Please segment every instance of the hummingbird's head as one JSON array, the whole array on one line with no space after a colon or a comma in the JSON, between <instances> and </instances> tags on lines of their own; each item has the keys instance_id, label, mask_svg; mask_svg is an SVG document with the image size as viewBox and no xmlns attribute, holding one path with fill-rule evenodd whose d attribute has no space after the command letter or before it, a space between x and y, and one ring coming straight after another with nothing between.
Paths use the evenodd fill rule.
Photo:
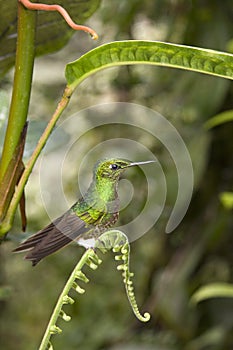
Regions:
<instances>
[{"instance_id":1,"label":"hummingbird's head","mask_svg":"<svg viewBox=\"0 0 233 350\"><path fill-rule=\"evenodd\" d=\"M128 168L132 166L141 165L155 162L154 160L141 162L132 162L128 160L115 158L111 158L113 159L105 159L97 162L94 169L94 175L96 179L105 178L111 179L115 181L119 180L120 177L123 172Z\"/></svg>"}]
</instances>

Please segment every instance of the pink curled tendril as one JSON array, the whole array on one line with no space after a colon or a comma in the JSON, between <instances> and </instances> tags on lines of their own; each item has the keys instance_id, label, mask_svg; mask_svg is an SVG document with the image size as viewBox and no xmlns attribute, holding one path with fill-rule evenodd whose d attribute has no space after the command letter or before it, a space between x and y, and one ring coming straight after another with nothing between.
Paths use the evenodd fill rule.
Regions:
<instances>
[{"instance_id":1,"label":"pink curled tendril","mask_svg":"<svg viewBox=\"0 0 233 350\"><path fill-rule=\"evenodd\" d=\"M86 26L76 24L73 21L66 10L61 6L56 4L52 5L45 4L39 3L32 3L28 0L17 0L22 3L24 7L30 10L34 10L51 11L56 11L60 13L63 17L67 23L72 29L77 30L85 31L85 32L89 33L94 40L98 39L98 36L96 32L92 29Z\"/></svg>"}]
</instances>

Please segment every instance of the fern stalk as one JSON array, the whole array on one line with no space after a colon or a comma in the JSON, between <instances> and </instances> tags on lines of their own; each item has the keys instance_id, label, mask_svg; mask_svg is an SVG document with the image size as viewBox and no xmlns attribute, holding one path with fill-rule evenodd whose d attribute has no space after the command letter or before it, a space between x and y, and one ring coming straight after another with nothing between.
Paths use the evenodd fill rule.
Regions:
<instances>
[{"instance_id":1,"label":"fern stalk","mask_svg":"<svg viewBox=\"0 0 233 350\"><path fill-rule=\"evenodd\" d=\"M60 317L65 321L70 321L71 317L64 312L63 305L68 304L73 304L74 300L69 295L69 293L72 288L80 294L82 294L86 291L78 285L77 280L80 280L86 283L89 281L85 274L81 271L84 265L88 265L92 269L96 269L102 261L96 254L94 249L87 249L75 267L59 297L49 322L40 345L39 350L52 350L53 346L50 340L51 336L55 334L59 334L62 332L61 328L56 325L58 318ZM151 315L147 312L141 315L139 310L137 304L134 292L133 283L131 278L134 274L129 271L130 248L127 236L122 232L118 230L110 230L101 235L96 242L95 249L99 249L103 254L110 250L111 250L115 253L120 253L115 255L115 260L119 261L121 265L118 265L117 270L122 271L123 280L130 305L135 315L140 321L145 322L149 321Z\"/></svg>"},{"instance_id":2,"label":"fern stalk","mask_svg":"<svg viewBox=\"0 0 233 350\"><path fill-rule=\"evenodd\" d=\"M87 283L88 281L87 277L81 272L82 267L86 264L92 269L96 269L101 262L102 261L98 258L93 249L88 249L83 255L75 267L59 297L47 327L40 345L39 350L53 349L50 339L53 334L58 334L62 332L61 328L60 328L55 324L60 316L64 321L68 321L72 318L67 315L62 309L63 305L68 304L73 304L74 300L68 295L71 289L73 288L80 294L84 293L84 289L78 286L78 285L74 280L79 279Z\"/></svg>"}]
</instances>

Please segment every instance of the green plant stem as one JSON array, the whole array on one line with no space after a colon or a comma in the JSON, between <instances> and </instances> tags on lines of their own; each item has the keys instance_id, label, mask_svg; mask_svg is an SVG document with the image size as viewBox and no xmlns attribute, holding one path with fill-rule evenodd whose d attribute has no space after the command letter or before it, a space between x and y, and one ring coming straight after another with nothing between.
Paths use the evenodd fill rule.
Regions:
<instances>
[{"instance_id":1,"label":"green plant stem","mask_svg":"<svg viewBox=\"0 0 233 350\"><path fill-rule=\"evenodd\" d=\"M45 144L55 125L58 119L68 104L72 93L74 91L67 87L66 88L63 95L54 113L42 135L31 157L25 167L25 169L18 184L14 194L7 213L5 218L2 223L0 227L0 236L8 232L11 228L14 216L16 209L21 197L25 186L30 174L31 174L33 167Z\"/></svg>"},{"instance_id":2,"label":"green plant stem","mask_svg":"<svg viewBox=\"0 0 233 350\"><path fill-rule=\"evenodd\" d=\"M56 323L62 309L62 307L64 303L64 299L68 294L71 289L72 288L78 273L86 263L89 258L95 255L93 249L88 249L83 255L74 269L69 278L65 286L60 295L51 317L47 327L40 345L39 350L45 350L49 347L48 346L52 332L51 331L55 326L56 328Z\"/></svg>"},{"instance_id":3,"label":"green plant stem","mask_svg":"<svg viewBox=\"0 0 233 350\"><path fill-rule=\"evenodd\" d=\"M27 118L31 89L34 61L34 46L36 22L36 12L25 9L21 3L18 3L18 20L17 43L15 69L14 82L11 103L7 128L0 165L0 185L4 176L4 175L16 149L19 139Z\"/></svg>"}]
</instances>

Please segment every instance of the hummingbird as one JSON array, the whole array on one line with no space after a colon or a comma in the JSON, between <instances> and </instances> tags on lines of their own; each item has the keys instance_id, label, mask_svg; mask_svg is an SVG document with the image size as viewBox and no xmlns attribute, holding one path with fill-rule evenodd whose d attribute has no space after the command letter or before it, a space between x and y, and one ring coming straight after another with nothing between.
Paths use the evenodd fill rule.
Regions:
<instances>
[{"instance_id":1,"label":"hummingbird","mask_svg":"<svg viewBox=\"0 0 233 350\"><path fill-rule=\"evenodd\" d=\"M91 248L90 243L96 240L103 233L115 224L118 219L120 206L118 194L118 183L123 172L128 168L134 166L142 165L155 162L154 160L139 162L132 162L127 160L115 158L99 160L95 165L93 171L93 179L86 193L67 211L44 228L33 235L20 244L13 252L19 252L28 251L25 259L30 260L33 267L42 259L62 248L73 241L87 248Z\"/></svg>"}]
</instances>

